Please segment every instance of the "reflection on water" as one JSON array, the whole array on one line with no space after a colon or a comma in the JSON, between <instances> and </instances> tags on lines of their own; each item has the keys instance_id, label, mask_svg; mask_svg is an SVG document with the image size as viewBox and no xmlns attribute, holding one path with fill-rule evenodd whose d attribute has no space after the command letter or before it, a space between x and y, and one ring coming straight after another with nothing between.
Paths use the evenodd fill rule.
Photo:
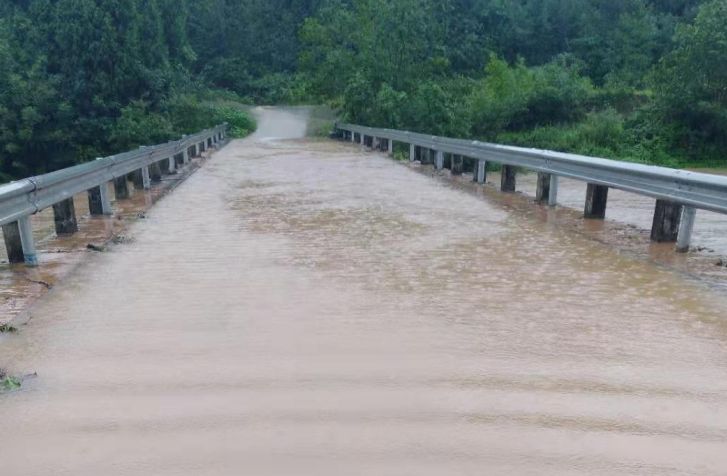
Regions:
<instances>
[{"instance_id":1,"label":"reflection on water","mask_svg":"<svg viewBox=\"0 0 727 476\"><path fill-rule=\"evenodd\" d=\"M134 227L135 244L96 256L32 310L32 319L19 335L0 338L0 362L16 374L39 372L21 391L0 397L0 418L11 431L0 433L0 455L6 475L391 474L720 475L727 469L727 298L644 260L522 211L521 197L470 191L348 144L303 140L265 140L265 136L301 135L301 115L261 109L261 131L254 138L231 143Z\"/></svg>"}]
</instances>

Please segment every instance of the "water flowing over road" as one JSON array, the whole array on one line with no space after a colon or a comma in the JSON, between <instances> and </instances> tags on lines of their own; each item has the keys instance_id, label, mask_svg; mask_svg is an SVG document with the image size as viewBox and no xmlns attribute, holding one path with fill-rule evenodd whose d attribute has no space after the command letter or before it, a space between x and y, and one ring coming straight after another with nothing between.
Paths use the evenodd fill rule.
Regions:
<instances>
[{"instance_id":1,"label":"water flowing over road","mask_svg":"<svg viewBox=\"0 0 727 476\"><path fill-rule=\"evenodd\" d=\"M247 140L233 141L132 227L132 242L95 255L32 308L29 321L19 334L0 338L0 364L16 375L38 372L20 391L0 395L0 472L3 476L68 475L470 475L723 475L727 473L727 303L724 293L673 271L521 211L511 198L463 189L404 164L345 143L305 139L306 110L261 109L259 131Z\"/></svg>"}]
</instances>

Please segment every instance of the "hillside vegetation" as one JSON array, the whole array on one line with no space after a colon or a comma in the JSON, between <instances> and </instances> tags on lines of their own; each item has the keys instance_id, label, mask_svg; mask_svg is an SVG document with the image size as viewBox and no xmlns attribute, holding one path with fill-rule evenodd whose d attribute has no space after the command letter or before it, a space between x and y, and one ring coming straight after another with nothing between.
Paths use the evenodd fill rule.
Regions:
<instances>
[{"instance_id":1,"label":"hillside vegetation","mask_svg":"<svg viewBox=\"0 0 727 476\"><path fill-rule=\"evenodd\" d=\"M672 166L727 165L727 0L134 0L5 0L0 3L0 181L44 172L141 145L159 142L227 120L241 136L255 126L239 104L326 103L335 107L344 119L358 123L547 148Z\"/></svg>"}]
</instances>

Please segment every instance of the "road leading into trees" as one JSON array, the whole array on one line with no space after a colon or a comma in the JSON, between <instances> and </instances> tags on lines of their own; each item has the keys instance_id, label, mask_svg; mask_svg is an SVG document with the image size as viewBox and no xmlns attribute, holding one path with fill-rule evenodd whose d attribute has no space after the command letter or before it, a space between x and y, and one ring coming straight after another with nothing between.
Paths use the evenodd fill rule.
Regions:
<instances>
[{"instance_id":1,"label":"road leading into trees","mask_svg":"<svg viewBox=\"0 0 727 476\"><path fill-rule=\"evenodd\" d=\"M306 111L261 110L260 131L249 139L232 142L133 227L133 242L94 256L32 309L30 322L17 335L0 339L0 363L14 374L39 373L18 391L0 396L0 472L5 476L66 475L446 475L450 474L575 475L723 475L727 469L727 304L724 295L665 268L523 212L514 199L468 191L352 145L304 139Z\"/></svg>"}]
</instances>

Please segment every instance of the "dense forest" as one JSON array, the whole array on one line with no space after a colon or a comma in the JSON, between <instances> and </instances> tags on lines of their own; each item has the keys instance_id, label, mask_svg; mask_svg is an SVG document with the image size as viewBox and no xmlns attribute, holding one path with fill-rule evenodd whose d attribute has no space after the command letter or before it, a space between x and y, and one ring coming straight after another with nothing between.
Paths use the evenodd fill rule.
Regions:
<instances>
[{"instance_id":1,"label":"dense forest","mask_svg":"<svg viewBox=\"0 0 727 476\"><path fill-rule=\"evenodd\" d=\"M360 123L555 149L673 166L725 164L727 148L727 0L1 0L0 5L0 181L46 171L140 145L162 141L227 119L241 136L253 126L238 104L329 103L344 119Z\"/></svg>"}]
</instances>

